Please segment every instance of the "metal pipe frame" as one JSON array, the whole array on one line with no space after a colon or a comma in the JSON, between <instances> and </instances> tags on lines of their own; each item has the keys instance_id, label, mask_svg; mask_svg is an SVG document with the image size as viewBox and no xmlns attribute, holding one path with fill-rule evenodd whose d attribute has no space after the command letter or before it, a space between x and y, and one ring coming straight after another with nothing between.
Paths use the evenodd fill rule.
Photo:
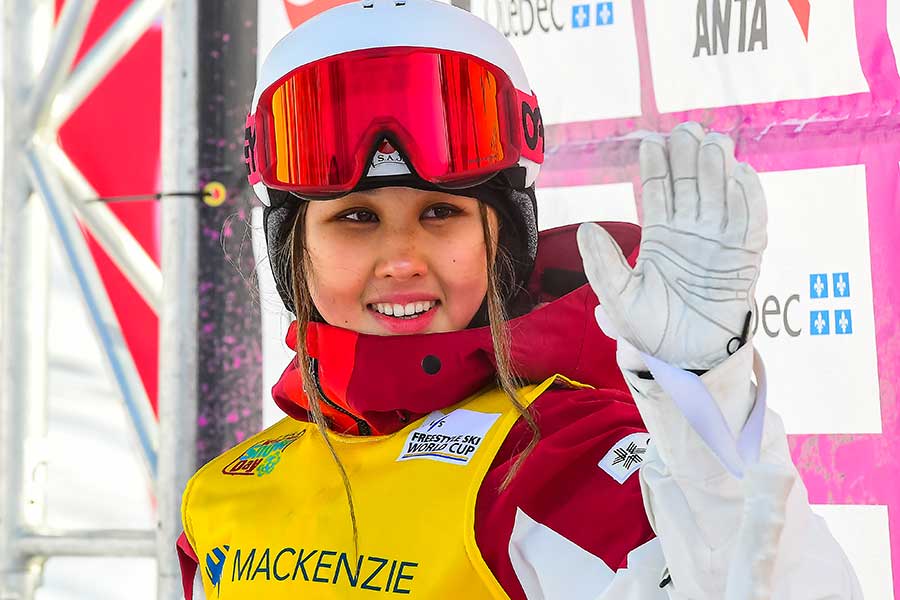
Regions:
<instances>
[{"instance_id":1,"label":"metal pipe frame","mask_svg":"<svg viewBox=\"0 0 900 600\"><path fill-rule=\"evenodd\" d=\"M174 546L181 532L180 493L195 470L197 413L198 357L197 337L198 325L198 204L170 197L162 199L162 270L165 281L160 313L159 416L161 439L158 479L158 535L157 540L158 600L174 600L182 596L182 583ZM164 190L197 189L198 143L198 102L197 92L198 48L197 40L198 8L195 0L173 0L165 9L163 32L162 181Z\"/></svg>"},{"instance_id":2,"label":"metal pipe frame","mask_svg":"<svg viewBox=\"0 0 900 600\"><path fill-rule=\"evenodd\" d=\"M194 468L194 437L196 394L196 246L190 247L196 235L196 205L183 212L171 203L164 207L164 241L175 249L165 252L165 287L160 269L105 204L86 202L98 194L56 142L57 131L107 73L153 23L170 0L135 0L69 74L69 71L97 0L67 0L56 24L43 67L35 77L33 40L47 37L32 32L37 4L28 0L8 0L3 4L5 120L0 238L0 470L0 600L32 600L45 558L52 556L154 556L159 559L160 599L181 598L173 543L180 529L179 494ZM46 429L46 316L46 246L35 247L36 220L50 217L78 283L96 334L135 431L147 471L156 485L160 521L157 531L43 531L43 446ZM167 429L160 431L108 297L79 226L76 214L147 302L160 316L162 369L160 414ZM176 140L164 129L165 147L179 149L164 179L178 190L196 187L196 91L196 44L184 44L196 34L196 9L192 0L177 0L166 25L178 33L166 35L165 78L179 90L167 96L170 116L181 114L180 120L166 119L163 127L177 126ZM45 216L31 191L37 192L48 210ZM184 64L190 65L190 81L184 81Z\"/></svg>"},{"instance_id":3,"label":"metal pipe frame","mask_svg":"<svg viewBox=\"0 0 900 600\"><path fill-rule=\"evenodd\" d=\"M70 200L81 221L91 232L100 245L152 309L158 314L161 300L162 284L162 274L154 261L115 215L107 205L101 202L91 202L84 199L97 197L98 193L60 147L54 142L46 145L44 153L48 164L52 166L70 192Z\"/></svg>"},{"instance_id":4,"label":"metal pipe frame","mask_svg":"<svg viewBox=\"0 0 900 600\"><path fill-rule=\"evenodd\" d=\"M156 557L156 533L150 530L80 530L48 533L26 533L20 538L19 545L20 551L27 556L57 556L106 557L110 556L123 557Z\"/></svg>"},{"instance_id":5,"label":"metal pipe frame","mask_svg":"<svg viewBox=\"0 0 900 600\"><path fill-rule=\"evenodd\" d=\"M55 173L46 169L39 149L35 146L26 151L27 172L35 189L43 199L76 279L95 331L114 379L122 395L127 413L134 427L146 466L153 480L157 471L158 427L152 413L149 400L117 321L113 308L74 214L67 209L62 187Z\"/></svg>"},{"instance_id":6,"label":"metal pipe frame","mask_svg":"<svg viewBox=\"0 0 900 600\"><path fill-rule=\"evenodd\" d=\"M55 130L65 122L109 71L161 14L167 0L135 0L81 60L53 99L48 128Z\"/></svg>"},{"instance_id":7,"label":"metal pipe frame","mask_svg":"<svg viewBox=\"0 0 900 600\"><path fill-rule=\"evenodd\" d=\"M23 171L21 148L28 134L10 125L24 121L25 107L34 72L31 62L31 35L35 22L33 8L28 0L7 0L3 6L4 35L2 57L4 64L4 123L3 140L4 148L2 181L3 195L0 210L0 308L2 312L0 319L0 407L0 600L24 600L36 585L37 574L16 542L25 523L25 438L28 425L28 401L41 401L32 381L36 356L28 327L36 319L35 306L29 300L29 280L24 276L32 266L28 253L32 230L23 224L29 223L31 191L27 180L19 175Z\"/></svg>"},{"instance_id":8,"label":"metal pipe frame","mask_svg":"<svg viewBox=\"0 0 900 600\"><path fill-rule=\"evenodd\" d=\"M25 129L32 131L38 128L45 119L50 110L52 100L62 84L80 45L97 0L66 0L59 17L45 64L32 89L28 105L25 112Z\"/></svg>"}]
</instances>

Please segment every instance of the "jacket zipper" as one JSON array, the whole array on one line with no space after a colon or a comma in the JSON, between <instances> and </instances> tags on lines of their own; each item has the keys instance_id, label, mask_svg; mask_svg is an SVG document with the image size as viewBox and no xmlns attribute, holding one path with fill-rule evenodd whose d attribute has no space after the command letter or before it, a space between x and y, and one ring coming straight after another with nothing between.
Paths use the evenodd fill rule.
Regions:
<instances>
[{"instance_id":1,"label":"jacket zipper","mask_svg":"<svg viewBox=\"0 0 900 600\"><path fill-rule=\"evenodd\" d=\"M349 417L354 421L357 427L359 435L364 436L371 436L371 429L367 422L359 418L344 408L330 400L325 393L321 385L318 374L318 360L313 358L310 364L310 370L315 382L317 390L324 401L328 406Z\"/></svg>"}]
</instances>

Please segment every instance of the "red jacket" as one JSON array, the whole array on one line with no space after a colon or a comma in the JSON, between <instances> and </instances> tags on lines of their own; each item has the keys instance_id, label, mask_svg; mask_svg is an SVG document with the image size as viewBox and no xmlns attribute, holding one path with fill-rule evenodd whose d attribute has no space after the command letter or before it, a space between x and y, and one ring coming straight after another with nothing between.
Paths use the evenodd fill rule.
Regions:
<instances>
[{"instance_id":1,"label":"red jacket","mask_svg":"<svg viewBox=\"0 0 900 600\"><path fill-rule=\"evenodd\" d=\"M595 390L550 389L531 406L543 436L507 489L498 491L518 453L531 439L531 430L522 421L512 429L485 479L476 502L475 535L483 557L511 599L525 599L509 557L509 542L517 509L601 559L614 571L624 566L628 552L654 537L645 513L638 477L630 477L620 484L597 464L622 437L646 430L615 360L615 342L602 334L593 317L598 300L585 281L575 239L576 225L543 232L529 289L541 307L509 322L512 358L518 374L529 382L539 382L555 373L595 386ZM311 324L307 345L310 355L318 361L320 384L327 398L335 404L324 411L336 429L356 434L388 434L429 413L454 404L489 384L495 373L489 327L437 334L387 337L361 334L323 324ZM309 420L296 366L290 364L273 390L274 400L285 413L298 420ZM634 264L641 234L635 225L609 222L605 225ZM186 598L190 600L197 559L183 535L179 547ZM428 375L422 367L425 356L437 357L441 369ZM292 346L295 333L292 326L287 342Z\"/></svg>"}]
</instances>

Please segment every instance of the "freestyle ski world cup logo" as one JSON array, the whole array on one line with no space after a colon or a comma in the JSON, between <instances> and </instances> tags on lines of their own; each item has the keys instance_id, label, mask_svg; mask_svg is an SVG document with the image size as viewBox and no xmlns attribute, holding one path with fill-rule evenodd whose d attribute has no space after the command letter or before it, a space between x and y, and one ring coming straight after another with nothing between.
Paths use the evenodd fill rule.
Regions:
<instances>
[{"instance_id":1,"label":"freestyle ski world cup logo","mask_svg":"<svg viewBox=\"0 0 900 600\"><path fill-rule=\"evenodd\" d=\"M280 461L283 451L298 439L304 435L305 429L272 439L268 439L253 445L245 451L236 459L223 468L222 472L226 475L252 475L263 476L271 473Z\"/></svg>"},{"instance_id":2,"label":"freestyle ski world cup logo","mask_svg":"<svg viewBox=\"0 0 900 600\"><path fill-rule=\"evenodd\" d=\"M440 411L432 412L420 426L410 432L397 461L421 459L460 465L467 465L471 460L484 440L487 433L500 415L493 413L484 413L463 409L457 409L446 415Z\"/></svg>"}]
</instances>

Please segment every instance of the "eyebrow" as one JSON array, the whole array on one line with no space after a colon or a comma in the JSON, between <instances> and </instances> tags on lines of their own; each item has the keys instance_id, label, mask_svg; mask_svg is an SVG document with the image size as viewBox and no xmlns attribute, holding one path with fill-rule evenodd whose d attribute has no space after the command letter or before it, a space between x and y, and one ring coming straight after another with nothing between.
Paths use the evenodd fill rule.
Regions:
<instances>
[{"instance_id":1,"label":"eyebrow","mask_svg":"<svg viewBox=\"0 0 900 600\"><path fill-rule=\"evenodd\" d=\"M378 191L385 188L374 188L372 189L358 190L354 190L348 194L344 196L340 197L340 199L345 199L353 195L360 195L368 197L374 197L378 195Z\"/></svg>"}]
</instances>

